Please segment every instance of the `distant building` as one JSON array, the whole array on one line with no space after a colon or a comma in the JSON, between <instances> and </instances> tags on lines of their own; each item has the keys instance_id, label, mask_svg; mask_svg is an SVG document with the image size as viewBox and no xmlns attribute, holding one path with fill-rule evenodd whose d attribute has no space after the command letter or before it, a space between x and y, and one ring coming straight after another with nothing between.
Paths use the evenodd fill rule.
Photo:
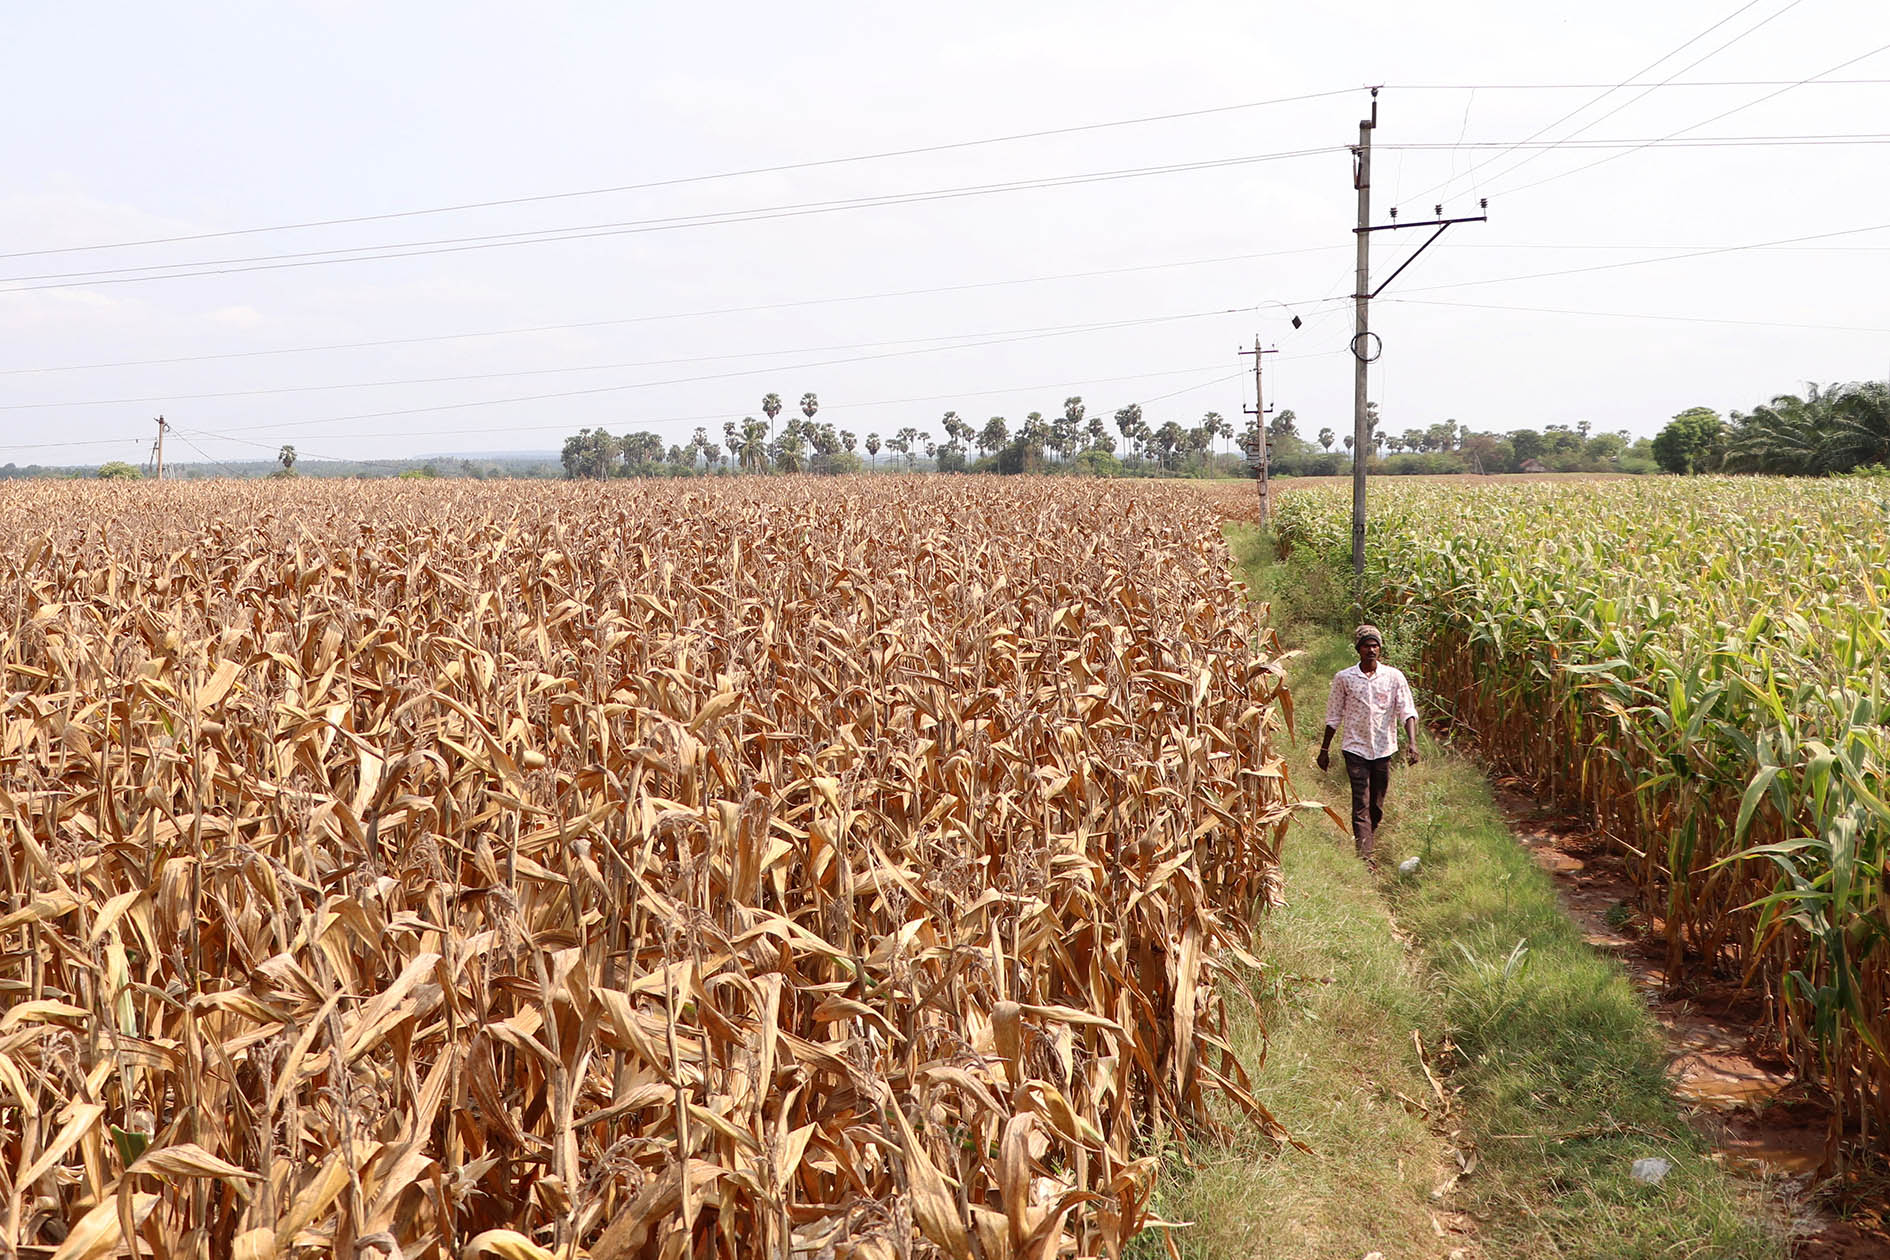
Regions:
<instances>
[{"instance_id":1,"label":"distant building","mask_svg":"<svg viewBox=\"0 0 1890 1260\"><path fill-rule=\"evenodd\" d=\"M1534 458L1528 458L1520 466L1520 471L1526 473L1545 473L1551 471L1541 460Z\"/></svg>"}]
</instances>

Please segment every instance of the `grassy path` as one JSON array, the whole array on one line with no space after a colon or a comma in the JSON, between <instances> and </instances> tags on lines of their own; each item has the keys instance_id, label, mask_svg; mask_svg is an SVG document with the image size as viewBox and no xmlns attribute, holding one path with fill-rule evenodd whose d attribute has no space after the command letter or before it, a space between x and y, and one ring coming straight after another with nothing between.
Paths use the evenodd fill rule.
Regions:
<instances>
[{"instance_id":1,"label":"grassy path","mask_svg":"<svg viewBox=\"0 0 1890 1260\"><path fill-rule=\"evenodd\" d=\"M1172 1178L1160 1192L1163 1215L1196 1223L1175 1238L1183 1255L1208 1260L1269 1257L1560 1257L1784 1257L1787 1249L1752 1188L1725 1174L1681 1116L1667 1083L1657 1027L1618 965L1590 948L1558 905L1553 885L1511 837L1479 769L1426 738L1421 766L1395 771L1380 848L1384 873L1374 880L1350 854L1350 841L1321 816L1296 824L1285 854L1287 908L1269 915L1261 938L1266 968L1255 980L1269 1046L1248 1026L1239 1044L1261 1097L1313 1153L1254 1146L1196 1150L1196 1170ZM1347 644L1329 629L1297 634L1300 741L1290 754L1297 789L1336 804L1346 799L1343 771L1322 775L1312 766L1327 677L1351 659ZM1242 574L1264 599L1270 577L1251 527L1229 526ZM1672 1167L1655 1187L1634 1181L1629 1170L1641 1158L1662 1158ZM1396 863L1415 854L1422 864L1416 877L1399 877ZM1441 1078L1442 1100L1425 1067Z\"/></svg>"}]
</instances>

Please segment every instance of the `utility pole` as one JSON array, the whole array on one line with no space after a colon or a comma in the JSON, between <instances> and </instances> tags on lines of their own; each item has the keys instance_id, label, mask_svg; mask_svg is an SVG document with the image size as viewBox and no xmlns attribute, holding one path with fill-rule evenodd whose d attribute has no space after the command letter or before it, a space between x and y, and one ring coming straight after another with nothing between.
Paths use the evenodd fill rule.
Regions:
<instances>
[{"instance_id":1,"label":"utility pole","mask_svg":"<svg viewBox=\"0 0 1890 1260\"><path fill-rule=\"evenodd\" d=\"M1263 417L1273 411L1263 403L1263 355L1279 352L1276 348L1262 349L1257 334L1253 349L1238 352L1243 356L1251 354L1254 358L1255 388L1255 406L1244 410L1246 414L1254 416L1258 450L1259 468L1258 472L1259 524L1263 530L1268 527L1270 503L1269 469L1270 457L1268 435Z\"/></svg>"},{"instance_id":2,"label":"utility pole","mask_svg":"<svg viewBox=\"0 0 1890 1260\"><path fill-rule=\"evenodd\" d=\"M1359 143L1354 149L1354 181L1357 192L1355 332L1351 347L1355 362L1352 558L1355 578L1362 579L1366 536L1366 463L1370 447L1368 385L1368 365L1378 357L1383 343L1369 330L1369 303L1454 223L1487 221L1487 214L1445 218L1442 203L1436 205L1434 220L1398 223L1396 206L1390 209L1391 222L1381 225L1370 224L1370 183L1372 134L1376 127L1378 87L1373 87L1371 117L1361 121ZM1413 227L1435 227L1434 233L1375 288L1370 285L1369 241L1371 233ZM1487 198L1479 200L1479 210L1487 211ZM1362 603L1362 582L1356 594Z\"/></svg>"},{"instance_id":3,"label":"utility pole","mask_svg":"<svg viewBox=\"0 0 1890 1260\"><path fill-rule=\"evenodd\" d=\"M1355 361L1353 505L1352 526L1352 561L1355 578L1363 578L1366 526L1366 485L1365 481L1367 438L1369 310L1370 290L1369 276L1371 141L1376 124L1378 88L1371 88L1371 117L1360 121L1358 146L1354 149L1354 180L1357 193L1355 331L1351 346Z\"/></svg>"},{"instance_id":4,"label":"utility pole","mask_svg":"<svg viewBox=\"0 0 1890 1260\"><path fill-rule=\"evenodd\" d=\"M155 479L162 480L164 473L164 463L163 444L165 431L169 427L162 415L156 418L157 434L155 449Z\"/></svg>"}]
</instances>

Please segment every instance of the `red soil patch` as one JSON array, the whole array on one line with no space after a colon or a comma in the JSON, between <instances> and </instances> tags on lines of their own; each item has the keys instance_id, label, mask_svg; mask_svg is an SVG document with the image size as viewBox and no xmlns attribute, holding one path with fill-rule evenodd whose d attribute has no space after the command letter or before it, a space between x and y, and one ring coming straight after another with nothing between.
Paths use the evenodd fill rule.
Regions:
<instances>
[{"instance_id":1,"label":"red soil patch","mask_svg":"<svg viewBox=\"0 0 1890 1260\"><path fill-rule=\"evenodd\" d=\"M1618 958L1664 1030L1671 1053L1668 1073L1693 1125L1713 1143L1728 1167L1765 1179L1795 1220L1794 1255L1805 1260L1860 1260L1864 1257L1890 1257L1890 1195L1881 1178L1852 1172L1842 1185L1830 1182L1826 1160L1829 1115L1771 1045L1760 1003L1733 983L1669 977L1660 926L1636 909L1636 884L1602 840L1577 822L1544 810L1520 780L1498 779L1496 798L1519 842L1556 881L1564 907L1583 928L1587 943Z\"/></svg>"}]
</instances>

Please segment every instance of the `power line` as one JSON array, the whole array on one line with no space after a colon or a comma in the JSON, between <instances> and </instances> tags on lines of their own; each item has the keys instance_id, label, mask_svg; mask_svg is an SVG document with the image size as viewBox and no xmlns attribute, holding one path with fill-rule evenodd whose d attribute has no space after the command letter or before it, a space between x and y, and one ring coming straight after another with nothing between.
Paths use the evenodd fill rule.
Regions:
<instances>
[{"instance_id":1,"label":"power line","mask_svg":"<svg viewBox=\"0 0 1890 1260\"><path fill-rule=\"evenodd\" d=\"M1685 127L1662 139L1669 140L1769 101L1784 93L1809 84L1837 71L1890 50L1890 44L1886 44L1838 64L1824 71L1778 89L1761 97ZM1638 148L1610 155L1558 174L1547 177L1508 191L1512 194L1524 192L1618 159L1638 150Z\"/></svg>"},{"instance_id":2,"label":"power line","mask_svg":"<svg viewBox=\"0 0 1890 1260\"><path fill-rule=\"evenodd\" d=\"M1714 317L1684 316L1634 312L1599 311L1569 308L1464 302L1434 299L1395 298L1385 300L1430 306L1590 317L1753 327L1877 334L1890 333L1890 327L1875 327L1796 322L1743 320Z\"/></svg>"},{"instance_id":3,"label":"power line","mask_svg":"<svg viewBox=\"0 0 1890 1260\"><path fill-rule=\"evenodd\" d=\"M1798 82L1791 80L1698 80L1683 82L1661 81L1648 82L1629 81L1617 84L1587 83L1404 84L1398 83L1382 85L1385 90L1412 91L1576 90L1606 89L1611 91L1645 87L1665 89L1697 89L1799 86ZM1819 79L1817 86L1877 86L1890 85L1890 79Z\"/></svg>"},{"instance_id":4,"label":"power line","mask_svg":"<svg viewBox=\"0 0 1890 1260\"><path fill-rule=\"evenodd\" d=\"M1142 401L1145 406L1226 380L1224 363L1113 377L1030 384L855 402L823 403L822 412L854 410L1042 391L1059 391L1201 373L1215 373L1217 377ZM454 429L453 435L528 433L570 429L570 421L537 424L512 424ZM430 430L400 431L325 435L325 440L350 440L453 436ZM641 423L651 426L711 423L731 419L730 412L649 418ZM268 449L270 443L241 438L218 431L195 430L198 437L219 438ZM1300 360L1349 353L1342 348L1300 355L1281 355L1283 359ZM79 443L45 443L40 448ZM37 449L32 447L9 447L0 449Z\"/></svg>"},{"instance_id":5,"label":"power line","mask_svg":"<svg viewBox=\"0 0 1890 1260\"><path fill-rule=\"evenodd\" d=\"M1015 337L916 351L900 351L746 369L730 372L535 394L393 409L310 420L274 422L224 431L257 432L366 419L378 419L504 405L521 402L536 402L619 393L684 384L693 384L807 370L959 349L978 348L1034 339L1030 337ZM1252 312L1259 307L1246 307L1180 317L1187 318Z\"/></svg>"},{"instance_id":6,"label":"power line","mask_svg":"<svg viewBox=\"0 0 1890 1260\"><path fill-rule=\"evenodd\" d=\"M793 218L851 210L880 208L1014 192L1040 190L1257 164L1343 151L1337 145L1162 165L853 198L589 225L574 228L492 234L381 245L74 272L0 277L3 293L211 276L412 257Z\"/></svg>"},{"instance_id":7,"label":"power line","mask_svg":"<svg viewBox=\"0 0 1890 1260\"><path fill-rule=\"evenodd\" d=\"M681 319L764 312L824 305L920 296L1077 279L1092 278L1347 249L1350 245L1334 244L1169 262L873 293L798 300L580 322L317 345L138 360L0 369L0 376L165 365L418 344L455 340L593 329Z\"/></svg>"},{"instance_id":8,"label":"power line","mask_svg":"<svg viewBox=\"0 0 1890 1260\"><path fill-rule=\"evenodd\" d=\"M1384 150L1420 151L1498 149L1506 152L1524 148L1542 151L1557 149L1616 149L1718 147L1816 147L1828 145L1872 145L1890 143L1890 133L1847 133L1747 136L1717 136L1680 139L1681 132L1666 137L1602 140L1585 140L1445 142L1409 142L1374 146Z\"/></svg>"},{"instance_id":9,"label":"power line","mask_svg":"<svg viewBox=\"0 0 1890 1260\"><path fill-rule=\"evenodd\" d=\"M1745 4L1635 72L1622 82L1608 87L1597 95L1530 134L1525 140L1534 140L1578 116L1660 64L1670 59L1756 5L1760 0L1748 0ZM1413 196L1410 200L1419 201L1452 184L1458 179L1467 177L1501 159L1500 153L1474 164L1460 175L1455 174Z\"/></svg>"},{"instance_id":10,"label":"power line","mask_svg":"<svg viewBox=\"0 0 1890 1260\"><path fill-rule=\"evenodd\" d=\"M1728 49L1802 4L1805 0L1790 0L1786 4L1717 47L1668 76L1666 81L1672 81ZM1573 140L1646 97L1654 88L1648 88L1584 124L1561 139L1564 144ZM1491 181L1499 180L1540 157L1541 152L1528 154L1490 177Z\"/></svg>"},{"instance_id":11,"label":"power line","mask_svg":"<svg viewBox=\"0 0 1890 1260\"><path fill-rule=\"evenodd\" d=\"M783 365L670 381L635 383L561 392L469 401L242 426L213 431L197 430L200 436L235 439L234 434L270 431L297 430L354 420L383 419L405 416L619 392L675 384L727 379L896 357L891 355L864 355L809 364ZM0 449L17 451L112 444L129 440L116 438L4 445ZM569 427L566 422L540 426L503 425L484 429L459 430L463 432L502 432ZM413 436L422 434L381 432L365 434L326 435L331 438ZM993 390L986 393L1016 392L1034 388L1082 387L1083 382L1068 382L1057 386L1025 386L1007 390ZM726 414L670 419L685 421L707 421L727 418ZM1257 308L1246 308L1225 313L1250 313ZM923 398L869 405L890 405L903 401L927 401ZM932 397L947 398L967 395L956 393ZM1216 364L1213 370L1224 370L1224 364ZM1141 378L1123 377L1114 380Z\"/></svg>"},{"instance_id":12,"label":"power line","mask_svg":"<svg viewBox=\"0 0 1890 1260\"><path fill-rule=\"evenodd\" d=\"M1421 286L1407 291L1418 292L1553 277L1626 268L1800 243L1879 231L1890 229L1890 222L1876 225L1750 244L1715 247L1645 259L1638 259L1542 272Z\"/></svg>"},{"instance_id":13,"label":"power line","mask_svg":"<svg viewBox=\"0 0 1890 1260\"><path fill-rule=\"evenodd\" d=\"M608 187L477 201L415 209L165 237L3 253L0 260L101 250L174 244L286 231L381 222L407 218L624 193L951 151L984 146L1220 114L1350 94L1361 89L1348 87L1277 98L930 145L833 158L802 161Z\"/></svg>"},{"instance_id":14,"label":"power line","mask_svg":"<svg viewBox=\"0 0 1890 1260\"><path fill-rule=\"evenodd\" d=\"M341 390L454 383L707 362L912 345L923 342L944 341L962 343L926 347L901 353L921 354L1005 344L1087 332L1116 330L1235 313L1232 308L1121 320L850 343L786 349L734 352L696 357L357 382L272 387L193 394L165 394L153 396L0 404L0 411L40 410L61 407L122 405L269 396ZM702 377L656 384L669 384L719 378ZM1256 308L1237 308L1242 314Z\"/></svg>"}]
</instances>

